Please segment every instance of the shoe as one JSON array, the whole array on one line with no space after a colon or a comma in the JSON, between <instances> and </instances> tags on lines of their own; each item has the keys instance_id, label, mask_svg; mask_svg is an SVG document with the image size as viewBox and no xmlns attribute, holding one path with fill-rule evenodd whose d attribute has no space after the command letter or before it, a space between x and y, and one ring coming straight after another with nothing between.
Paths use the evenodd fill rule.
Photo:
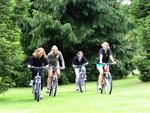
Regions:
<instances>
[{"instance_id":1,"label":"shoe","mask_svg":"<svg viewBox=\"0 0 150 113\"><path fill-rule=\"evenodd\" d=\"M87 81L87 78L84 78L85 81Z\"/></svg>"},{"instance_id":2,"label":"shoe","mask_svg":"<svg viewBox=\"0 0 150 113\"><path fill-rule=\"evenodd\" d=\"M79 88L76 88L76 91L79 91Z\"/></svg>"},{"instance_id":3,"label":"shoe","mask_svg":"<svg viewBox=\"0 0 150 113\"><path fill-rule=\"evenodd\" d=\"M43 99L43 95L41 90L40 95L40 99Z\"/></svg>"},{"instance_id":4,"label":"shoe","mask_svg":"<svg viewBox=\"0 0 150 113\"><path fill-rule=\"evenodd\" d=\"M98 90L101 90L102 89L102 85L98 85Z\"/></svg>"},{"instance_id":5,"label":"shoe","mask_svg":"<svg viewBox=\"0 0 150 113\"><path fill-rule=\"evenodd\" d=\"M48 84L46 91L46 93L49 93L50 91L50 86Z\"/></svg>"},{"instance_id":6,"label":"shoe","mask_svg":"<svg viewBox=\"0 0 150 113\"><path fill-rule=\"evenodd\" d=\"M50 92L49 88L47 88L46 93L49 93Z\"/></svg>"},{"instance_id":7,"label":"shoe","mask_svg":"<svg viewBox=\"0 0 150 113\"><path fill-rule=\"evenodd\" d=\"M30 80L29 86L33 86L33 80Z\"/></svg>"}]
</instances>

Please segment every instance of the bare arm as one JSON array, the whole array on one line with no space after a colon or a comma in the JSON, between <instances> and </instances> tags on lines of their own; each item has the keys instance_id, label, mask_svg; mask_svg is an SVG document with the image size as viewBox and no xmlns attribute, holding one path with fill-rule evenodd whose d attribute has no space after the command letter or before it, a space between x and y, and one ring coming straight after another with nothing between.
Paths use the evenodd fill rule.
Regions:
<instances>
[{"instance_id":1,"label":"bare arm","mask_svg":"<svg viewBox=\"0 0 150 113\"><path fill-rule=\"evenodd\" d=\"M99 61L99 63L103 63L102 58L104 57L102 56L104 55L100 54Z\"/></svg>"},{"instance_id":2,"label":"bare arm","mask_svg":"<svg viewBox=\"0 0 150 113\"><path fill-rule=\"evenodd\" d=\"M115 65L116 63L112 55L110 55L110 59Z\"/></svg>"},{"instance_id":3,"label":"bare arm","mask_svg":"<svg viewBox=\"0 0 150 113\"><path fill-rule=\"evenodd\" d=\"M65 64L63 56L61 52L60 53L60 57L63 69L64 67L65 69Z\"/></svg>"}]
</instances>

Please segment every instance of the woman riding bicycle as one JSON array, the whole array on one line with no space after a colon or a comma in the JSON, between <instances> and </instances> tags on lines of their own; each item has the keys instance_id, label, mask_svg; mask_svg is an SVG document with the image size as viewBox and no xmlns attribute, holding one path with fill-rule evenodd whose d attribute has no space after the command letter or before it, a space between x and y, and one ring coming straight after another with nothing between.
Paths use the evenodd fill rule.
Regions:
<instances>
[{"instance_id":1,"label":"woman riding bicycle","mask_svg":"<svg viewBox=\"0 0 150 113\"><path fill-rule=\"evenodd\" d=\"M103 77L104 71L109 72L109 65L102 64L104 63L108 63L109 62L109 58L112 62L112 63L116 64L116 61L115 63L114 59L112 55L112 52L109 46L109 43L108 42L104 42L100 45L103 47L99 50L99 59L96 65L97 68L99 72L98 83L98 89L100 90L102 87L103 80L104 76Z\"/></svg>"},{"instance_id":2,"label":"woman riding bicycle","mask_svg":"<svg viewBox=\"0 0 150 113\"><path fill-rule=\"evenodd\" d=\"M43 48L39 48L35 50L33 54L29 60L28 64L28 68L31 70L32 74L31 80L29 85L32 86L33 86L33 81L35 77L37 74L37 70L35 68L31 68L34 66L35 67L40 67L47 66L48 68L48 62L47 62L45 50ZM44 69L41 68L39 71L39 75L41 76L41 93L40 91L41 95L40 93L40 98L43 98L42 92L43 88L44 78Z\"/></svg>"},{"instance_id":3,"label":"woman riding bicycle","mask_svg":"<svg viewBox=\"0 0 150 113\"><path fill-rule=\"evenodd\" d=\"M64 59L62 54L58 49L56 45L53 45L50 52L48 53L47 58L49 65L48 73L47 84L47 93L49 90L49 86L51 85L51 81L53 72L53 68L56 68L56 73L59 77L60 75L60 66L63 70L65 68L65 64ZM61 67L60 65L61 63Z\"/></svg>"},{"instance_id":4,"label":"woman riding bicycle","mask_svg":"<svg viewBox=\"0 0 150 113\"><path fill-rule=\"evenodd\" d=\"M83 65L82 69L84 70L86 76L86 69L84 65L87 65L88 63L87 58L86 60L86 56L85 58L84 55L82 51L79 51L74 58L72 62L72 66L73 65L76 77L75 77L76 91L80 90L79 89L78 81L79 77L79 73L80 67L77 67Z\"/></svg>"}]
</instances>

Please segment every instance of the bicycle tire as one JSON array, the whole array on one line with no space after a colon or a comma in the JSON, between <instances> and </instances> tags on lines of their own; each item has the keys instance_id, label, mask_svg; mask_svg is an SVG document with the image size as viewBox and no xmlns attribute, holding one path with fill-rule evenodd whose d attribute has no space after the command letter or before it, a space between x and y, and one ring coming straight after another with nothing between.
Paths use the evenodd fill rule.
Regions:
<instances>
[{"instance_id":1,"label":"bicycle tire","mask_svg":"<svg viewBox=\"0 0 150 113\"><path fill-rule=\"evenodd\" d=\"M104 87L102 85L102 87L100 90L101 95L104 91Z\"/></svg>"},{"instance_id":2,"label":"bicycle tire","mask_svg":"<svg viewBox=\"0 0 150 113\"><path fill-rule=\"evenodd\" d=\"M82 91L82 93L86 91L86 83L85 79L86 75L84 73L80 73L78 84L79 84L79 89L81 93Z\"/></svg>"},{"instance_id":3,"label":"bicycle tire","mask_svg":"<svg viewBox=\"0 0 150 113\"><path fill-rule=\"evenodd\" d=\"M51 86L49 89L49 96L53 95L52 94L53 87Z\"/></svg>"},{"instance_id":4,"label":"bicycle tire","mask_svg":"<svg viewBox=\"0 0 150 113\"><path fill-rule=\"evenodd\" d=\"M111 94L112 90L112 78L110 73L105 75L106 76L105 79L105 93L107 94Z\"/></svg>"},{"instance_id":5,"label":"bicycle tire","mask_svg":"<svg viewBox=\"0 0 150 113\"><path fill-rule=\"evenodd\" d=\"M38 103L40 99L39 89L37 92L37 98L36 99Z\"/></svg>"},{"instance_id":6,"label":"bicycle tire","mask_svg":"<svg viewBox=\"0 0 150 113\"><path fill-rule=\"evenodd\" d=\"M53 81L52 79L51 84L49 90L49 95L50 97L53 93Z\"/></svg>"},{"instance_id":7,"label":"bicycle tire","mask_svg":"<svg viewBox=\"0 0 150 113\"><path fill-rule=\"evenodd\" d=\"M55 97L57 92L58 80L57 76L54 82L53 95Z\"/></svg>"},{"instance_id":8,"label":"bicycle tire","mask_svg":"<svg viewBox=\"0 0 150 113\"><path fill-rule=\"evenodd\" d=\"M37 89L35 89L34 94L34 98L38 103L40 99L40 91Z\"/></svg>"},{"instance_id":9,"label":"bicycle tire","mask_svg":"<svg viewBox=\"0 0 150 113\"><path fill-rule=\"evenodd\" d=\"M40 79L38 77L37 79L34 85L35 85L34 87L34 91L35 99L38 103L40 100L40 82L39 84Z\"/></svg>"},{"instance_id":10,"label":"bicycle tire","mask_svg":"<svg viewBox=\"0 0 150 113\"><path fill-rule=\"evenodd\" d=\"M58 81L57 77L56 80L52 80L51 87L50 86L49 96L53 95L55 98L57 91Z\"/></svg>"},{"instance_id":11,"label":"bicycle tire","mask_svg":"<svg viewBox=\"0 0 150 113\"><path fill-rule=\"evenodd\" d=\"M38 93L34 92L34 97L35 101L37 98L37 94Z\"/></svg>"},{"instance_id":12,"label":"bicycle tire","mask_svg":"<svg viewBox=\"0 0 150 113\"><path fill-rule=\"evenodd\" d=\"M79 83L78 81L79 85L79 89L81 93L83 93L82 84L82 78L79 78Z\"/></svg>"}]
</instances>

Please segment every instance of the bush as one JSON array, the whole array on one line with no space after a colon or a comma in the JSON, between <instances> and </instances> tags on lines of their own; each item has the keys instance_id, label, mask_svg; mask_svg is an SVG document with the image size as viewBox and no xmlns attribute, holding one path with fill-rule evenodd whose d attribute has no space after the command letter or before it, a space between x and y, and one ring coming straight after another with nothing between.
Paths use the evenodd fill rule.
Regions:
<instances>
[{"instance_id":1,"label":"bush","mask_svg":"<svg viewBox=\"0 0 150 113\"><path fill-rule=\"evenodd\" d=\"M24 72L26 71L23 72L16 76L15 80L16 86L17 87L25 87L29 86L29 82L31 77L29 76L31 76L31 72L28 71Z\"/></svg>"},{"instance_id":2,"label":"bush","mask_svg":"<svg viewBox=\"0 0 150 113\"><path fill-rule=\"evenodd\" d=\"M140 72L139 77L139 79L145 82L148 81L150 81L150 60L148 60L145 56L145 58L141 56L136 56L134 60L134 62Z\"/></svg>"},{"instance_id":3,"label":"bush","mask_svg":"<svg viewBox=\"0 0 150 113\"><path fill-rule=\"evenodd\" d=\"M147 64L149 63L145 60L146 61L142 60L144 61L140 62L142 64L138 64L138 68L140 71L139 79L145 82L148 81L150 81L150 65Z\"/></svg>"},{"instance_id":4,"label":"bush","mask_svg":"<svg viewBox=\"0 0 150 113\"><path fill-rule=\"evenodd\" d=\"M0 93L4 93L6 91L11 87L15 85L12 79L11 79L7 77L0 77Z\"/></svg>"}]
</instances>

